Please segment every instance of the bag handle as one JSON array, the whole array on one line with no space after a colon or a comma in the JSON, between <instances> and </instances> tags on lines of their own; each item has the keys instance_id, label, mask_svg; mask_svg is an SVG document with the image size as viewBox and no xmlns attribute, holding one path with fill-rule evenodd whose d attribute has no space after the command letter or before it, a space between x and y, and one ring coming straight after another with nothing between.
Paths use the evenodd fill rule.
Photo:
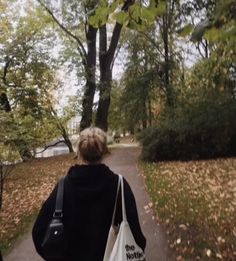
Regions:
<instances>
[{"instance_id":1,"label":"bag handle","mask_svg":"<svg viewBox=\"0 0 236 261\"><path fill-rule=\"evenodd\" d=\"M62 177L59 181L58 185L56 201L55 210L53 216L55 218L62 218L63 216L63 202L64 186L64 181L65 177Z\"/></svg>"},{"instance_id":2,"label":"bag handle","mask_svg":"<svg viewBox=\"0 0 236 261\"><path fill-rule=\"evenodd\" d=\"M126 222L127 220L126 209L125 204L124 187L124 183L122 175L119 174L118 182L117 186L117 190L116 195L114 208L113 212L112 221L111 225L114 227L115 216L117 208L117 204L119 192L119 188L121 187L121 196L122 212L122 220Z\"/></svg>"},{"instance_id":3,"label":"bag handle","mask_svg":"<svg viewBox=\"0 0 236 261\"><path fill-rule=\"evenodd\" d=\"M119 174L117 188L115 202L113 213L112 220L112 226L114 226L115 218L116 211L117 207L117 203L119 191L121 179L120 180L120 176Z\"/></svg>"},{"instance_id":4,"label":"bag handle","mask_svg":"<svg viewBox=\"0 0 236 261\"><path fill-rule=\"evenodd\" d=\"M121 191L122 207L122 213L123 221L127 222L127 218L126 211L125 203L124 188L124 184L123 177L120 175L119 174L121 185Z\"/></svg>"}]
</instances>

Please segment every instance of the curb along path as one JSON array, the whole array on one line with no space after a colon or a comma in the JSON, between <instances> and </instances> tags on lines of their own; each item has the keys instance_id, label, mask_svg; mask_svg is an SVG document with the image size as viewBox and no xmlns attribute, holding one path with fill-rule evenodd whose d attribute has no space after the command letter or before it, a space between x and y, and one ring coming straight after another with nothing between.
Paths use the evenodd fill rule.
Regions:
<instances>
[{"instance_id":1,"label":"curb along path","mask_svg":"<svg viewBox=\"0 0 236 261\"><path fill-rule=\"evenodd\" d=\"M147 240L146 253L146 257L147 261L175 261L174 254L168 250L167 241L164 229L159 225L158 225L153 217L152 209L148 206L150 200L145 189L143 177L138 173L137 162L140 150L137 146L122 146L122 143L119 147L113 150L110 156L105 159L105 163L116 173L121 174L127 179L134 193L138 209L139 217L143 232ZM20 239L13 249L8 255L4 257L4 261L42 261L35 251L31 237L31 229L24 237ZM83 261L87 260L79 260Z\"/></svg>"}]
</instances>

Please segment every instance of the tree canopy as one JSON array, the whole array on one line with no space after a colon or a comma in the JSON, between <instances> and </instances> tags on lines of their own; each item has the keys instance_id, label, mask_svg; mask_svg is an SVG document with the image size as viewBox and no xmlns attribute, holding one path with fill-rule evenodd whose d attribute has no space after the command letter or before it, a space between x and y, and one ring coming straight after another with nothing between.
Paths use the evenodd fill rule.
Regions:
<instances>
[{"instance_id":1,"label":"tree canopy","mask_svg":"<svg viewBox=\"0 0 236 261\"><path fill-rule=\"evenodd\" d=\"M234 99L235 87L235 6L233 0L221 1L208 0L196 1L160 1L138 2L129 0L125 1L62 1L60 5L53 1L33 0L21 5L18 0L10 2L1 0L0 4L1 12L0 61L0 86L1 90L0 103L2 118L11 122L13 136L18 138L12 143L20 152L21 156L28 155L37 147L61 135L72 151L65 124L69 118L77 112L81 117L80 130L93 124L106 130L110 127L129 130L133 132L157 125L166 118L173 120L177 114L184 115L188 107L205 99L207 105L229 96ZM59 72L62 67L68 74L72 71L77 78L77 90L76 106L63 113L58 113L58 102L55 95L61 87L71 90L70 82L62 83ZM119 59L124 63L121 79L113 81ZM12 12L13 8L18 8L21 12Z\"/></svg>"}]
</instances>

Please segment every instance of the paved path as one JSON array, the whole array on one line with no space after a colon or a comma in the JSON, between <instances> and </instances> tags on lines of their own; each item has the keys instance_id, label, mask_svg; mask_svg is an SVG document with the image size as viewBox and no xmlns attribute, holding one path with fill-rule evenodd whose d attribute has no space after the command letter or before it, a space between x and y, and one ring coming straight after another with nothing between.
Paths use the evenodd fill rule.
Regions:
<instances>
[{"instance_id":1,"label":"paved path","mask_svg":"<svg viewBox=\"0 0 236 261\"><path fill-rule=\"evenodd\" d=\"M137 164L137 159L140 151L138 147L128 145L124 146L121 145L120 148L113 150L111 155L107 157L105 161L108 166L115 172L123 175L128 181L134 193L136 200L141 224L143 232L147 239L146 256L147 261L175 261L174 254L169 251L167 245L167 240L163 228L157 224L153 217L152 209L146 207L150 201L145 189L143 177L138 173ZM31 234L30 232L18 241L13 249L4 259L4 261L42 261L35 251L31 238ZM79 260L82 261L87 261L85 260Z\"/></svg>"}]
</instances>

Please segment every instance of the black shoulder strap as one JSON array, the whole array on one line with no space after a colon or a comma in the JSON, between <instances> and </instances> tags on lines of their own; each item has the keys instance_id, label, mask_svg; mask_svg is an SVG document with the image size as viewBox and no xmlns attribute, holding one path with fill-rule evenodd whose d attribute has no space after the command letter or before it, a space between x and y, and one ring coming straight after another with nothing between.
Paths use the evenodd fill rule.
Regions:
<instances>
[{"instance_id":1,"label":"black shoulder strap","mask_svg":"<svg viewBox=\"0 0 236 261\"><path fill-rule=\"evenodd\" d=\"M62 218L63 214L63 201L64 185L64 177L62 177L59 182L58 185L56 201L55 211L53 215L53 217L58 218Z\"/></svg>"}]
</instances>

